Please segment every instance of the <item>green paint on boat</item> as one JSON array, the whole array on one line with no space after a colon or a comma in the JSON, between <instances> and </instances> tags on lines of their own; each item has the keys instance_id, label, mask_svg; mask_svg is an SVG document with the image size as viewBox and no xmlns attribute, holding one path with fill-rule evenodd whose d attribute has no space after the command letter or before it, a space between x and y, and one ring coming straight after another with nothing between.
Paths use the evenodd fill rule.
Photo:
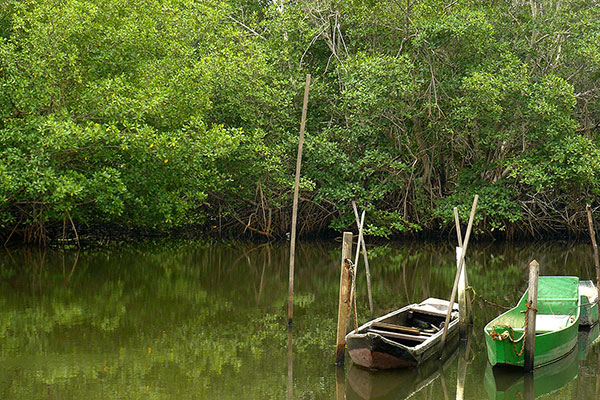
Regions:
<instances>
[{"instance_id":1,"label":"green paint on boat","mask_svg":"<svg viewBox=\"0 0 600 400\"><path fill-rule=\"evenodd\" d=\"M578 357L578 351L574 349L558 361L536 369L533 376L534 382L534 394L533 398L538 398L549 394L561 389L577 377L579 368ZM509 400L522 399L525 392L525 380L523 372L514 369L504 368L493 368L488 364L484 378L484 386L488 394L490 400Z\"/></svg>"},{"instance_id":2,"label":"green paint on boat","mask_svg":"<svg viewBox=\"0 0 600 400\"><path fill-rule=\"evenodd\" d=\"M541 276L538 282L538 292L536 326L536 335L534 359L535 367L539 367L560 359L569 353L577 345L577 340L581 301L579 294L579 277ZM488 358L492 366L498 364L502 365L523 366L525 353L521 351L524 341L523 329L524 325L527 296L527 290L521 298L517 306L500 315L488 323L484 329ZM510 339L496 340L491 336L492 329L499 334L506 332L517 342L513 344Z\"/></svg>"}]
</instances>

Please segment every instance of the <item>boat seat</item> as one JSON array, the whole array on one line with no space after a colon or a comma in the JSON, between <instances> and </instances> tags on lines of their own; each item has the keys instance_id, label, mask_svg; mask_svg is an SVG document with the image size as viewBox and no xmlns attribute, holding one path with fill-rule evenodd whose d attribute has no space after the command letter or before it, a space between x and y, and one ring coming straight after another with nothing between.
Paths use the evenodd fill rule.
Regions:
<instances>
[{"instance_id":1,"label":"boat seat","mask_svg":"<svg viewBox=\"0 0 600 400\"><path fill-rule=\"evenodd\" d=\"M392 332L379 330L370 328L367 332L374 333L384 337L395 339L399 339L412 341L421 343L425 341L430 338L428 336L414 335L409 334Z\"/></svg>"}]
</instances>

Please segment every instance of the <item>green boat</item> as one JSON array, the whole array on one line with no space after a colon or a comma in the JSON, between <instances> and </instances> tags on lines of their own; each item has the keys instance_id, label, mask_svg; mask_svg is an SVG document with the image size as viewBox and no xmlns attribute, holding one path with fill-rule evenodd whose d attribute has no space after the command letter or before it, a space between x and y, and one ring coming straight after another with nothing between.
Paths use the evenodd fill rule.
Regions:
<instances>
[{"instance_id":1,"label":"green boat","mask_svg":"<svg viewBox=\"0 0 600 400\"><path fill-rule=\"evenodd\" d=\"M581 302L579 292L579 277L549 276L540 276L538 283L538 290L534 362L535 368L548 364L565 356L577 345L578 330ZM524 366L524 328L526 304L528 295L527 290L516 306L492 320L485 326L484 330L489 361L492 366L497 365Z\"/></svg>"}]
</instances>

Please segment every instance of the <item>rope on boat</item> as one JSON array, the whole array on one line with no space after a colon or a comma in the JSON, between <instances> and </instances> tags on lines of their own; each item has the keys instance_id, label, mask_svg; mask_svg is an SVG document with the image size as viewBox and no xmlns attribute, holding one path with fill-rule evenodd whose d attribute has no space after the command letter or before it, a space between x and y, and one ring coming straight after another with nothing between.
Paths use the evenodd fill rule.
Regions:
<instances>
[{"instance_id":1,"label":"rope on boat","mask_svg":"<svg viewBox=\"0 0 600 400\"><path fill-rule=\"evenodd\" d=\"M491 330L490 336L494 341L510 340L515 354L518 358L522 355L524 351L527 333L528 324L529 310L538 311L536 308L532 307L531 302L526 303L526 310L520 312L525 314L523 334L519 339L515 340L513 328L509 325L492 325ZM522 340L522 345L521 350L517 353L516 343L521 342ZM498 328L505 328L505 331L501 333L496 332L495 329Z\"/></svg>"}]
</instances>

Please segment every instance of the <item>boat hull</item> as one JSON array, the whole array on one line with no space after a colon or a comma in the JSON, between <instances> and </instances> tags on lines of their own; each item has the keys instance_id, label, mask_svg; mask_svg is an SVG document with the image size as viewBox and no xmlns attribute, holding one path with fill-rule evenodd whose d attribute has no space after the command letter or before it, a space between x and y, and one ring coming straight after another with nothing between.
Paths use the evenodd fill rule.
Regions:
<instances>
[{"instance_id":1,"label":"boat hull","mask_svg":"<svg viewBox=\"0 0 600 400\"><path fill-rule=\"evenodd\" d=\"M534 357L534 365L536 368L550 363L563 357L573 349L577 344L578 327L577 324L573 324L567 329L552 333L540 335L536 335ZM497 341L492 339L491 336L486 334L485 336L489 362L492 366L497 365L524 366L524 351L518 356L513 345L509 340ZM522 341L515 344L517 352L521 352Z\"/></svg>"},{"instance_id":2,"label":"boat hull","mask_svg":"<svg viewBox=\"0 0 600 400\"><path fill-rule=\"evenodd\" d=\"M347 343L349 354L355 364L368 369L387 369L412 367L419 364L419 359L417 354L403 346L397 346L390 343L377 334L368 333L363 335L357 335L349 339Z\"/></svg>"}]
</instances>

